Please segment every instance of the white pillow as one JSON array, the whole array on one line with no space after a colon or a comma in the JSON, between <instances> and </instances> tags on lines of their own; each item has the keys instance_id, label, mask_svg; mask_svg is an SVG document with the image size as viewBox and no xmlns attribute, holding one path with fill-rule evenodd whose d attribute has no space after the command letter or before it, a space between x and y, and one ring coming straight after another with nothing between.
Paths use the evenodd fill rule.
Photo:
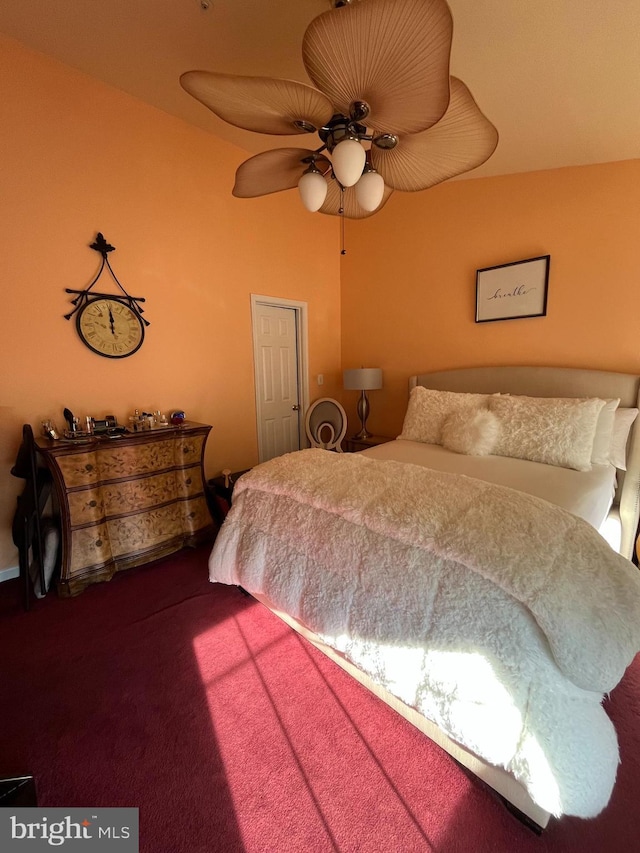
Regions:
<instances>
[{"instance_id":1,"label":"white pillow","mask_svg":"<svg viewBox=\"0 0 640 853\"><path fill-rule=\"evenodd\" d=\"M605 401L600 399L546 398L511 396L491 396L490 408L501 421L501 433L494 454L523 459L584 471L590 470L596 425Z\"/></svg>"},{"instance_id":2,"label":"white pillow","mask_svg":"<svg viewBox=\"0 0 640 853\"><path fill-rule=\"evenodd\" d=\"M458 453L477 456L486 456L492 453L497 443L500 432L500 422L494 413L488 410L480 410L469 413L465 410L460 410L448 416L444 421L442 428L442 443L445 448Z\"/></svg>"},{"instance_id":3,"label":"white pillow","mask_svg":"<svg viewBox=\"0 0 640 853\"><path fill-rule=\"evenodd\" d=\"M461 393L428 389L421 386L415 386L411 392L401 434L398 439L434 444L442 444L442 426L445 420L450 414L462 410L470 412L488 408L488 395L479 394Z\"/></svg>"},{"instance_id":4,"label":"white pillow","mask_svg":"<svg viewBox=\"0 0 640 853\"><path fill-rule=\"evenodd\" d=\"M618 408L615 413L613 433L611 443L609 457L611 464L622 470L626 470L626 448L630 429L638 414L638 408Z\"/></svg>"},{"instance_id":5,"label":"white pillow","mask_svg":"<svg viewBox=\"0 0 640 853\"><path fill-rule=\"evenodd\" d=\"M620 403L620 399L612 399L606 401L605 405L602 409L598 418L592 451L591 462L594 464L608 464L610 461L610 450L614 427L615 413Z\"/></svg>"}]
</instances>

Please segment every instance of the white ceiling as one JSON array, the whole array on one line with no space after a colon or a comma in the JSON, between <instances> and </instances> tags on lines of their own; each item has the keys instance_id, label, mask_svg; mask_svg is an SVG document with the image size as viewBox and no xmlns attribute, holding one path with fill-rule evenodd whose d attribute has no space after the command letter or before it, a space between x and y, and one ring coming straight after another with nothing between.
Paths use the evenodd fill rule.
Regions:
<instances>
[{"instance_id":1,"label":"white ceiling","mask_svg":"<svg viewBox=\"0 0 640 853\"><path fill-rule=\"evenodd\" d=\"M479 105L500 132L500 143L491 160L468 176L491 175L629 159L640 158L640 0L449 0L454 22L451 72L467 84ZM331 6L329 0L212 0L206 11L207 0L4 0L0 4L0 32L100 79L253 153L269 148L293 145L307 146L301 137L273 137L242 131L225 124L183 91L179 84L179 74L195 68L241 74L287 77L309 83L301 61L301 39L310 19Z\"/></svg>"}]
</instances>

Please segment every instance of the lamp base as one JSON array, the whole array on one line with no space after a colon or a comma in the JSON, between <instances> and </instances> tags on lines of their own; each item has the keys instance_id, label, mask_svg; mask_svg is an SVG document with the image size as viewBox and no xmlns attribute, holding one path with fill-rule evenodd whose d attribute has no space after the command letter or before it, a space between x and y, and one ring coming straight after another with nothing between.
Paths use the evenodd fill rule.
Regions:
<instances>
[{"instance_id":1,"label":"lamp base","mask_svg":"<svg viewBox=\"0 0 640 853\"><path fill-rule=\"evenodd\" d=\"M372 434L366 429L366 423L369 413L369 402L365 390L362 390L357 406L357 413L361 421L361 429L357 435L353 436L353 439L358 440L362 440L371 437Z\"/></svg>"},{"instance_id":2,"label":"lamp base","mask_svg":"<svg viewBox=\"0 0 640 853\"><path fill-rule=\"evenodd\" d=\"M352 440L361 440L370 438L373 435L364 428L363 427L356 435L352 436Z\"/></svg>"}]
</instances>

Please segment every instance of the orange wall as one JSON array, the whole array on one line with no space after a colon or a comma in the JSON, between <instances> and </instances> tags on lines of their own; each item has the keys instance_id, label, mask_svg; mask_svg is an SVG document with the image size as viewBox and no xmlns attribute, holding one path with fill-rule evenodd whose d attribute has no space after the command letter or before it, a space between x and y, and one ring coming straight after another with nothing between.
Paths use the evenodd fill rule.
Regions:
<instances>
[{"instance_id":1,"label":"orange wall","mask_svg":"<svg viewBox=\"0 0 640 853\"><path fill-rule=\"evenodd\" d=\"M367 220L347 223L347 254L340 260L336 220L304 213L288 193L244 202L229 195L235 169L244 153L141 102L0 36L0 125L2 132L0 227L4 271L0 355L0 569L17 564L9 527L21 482L8 474L19 443L21 424L51 416L62 426L62 408L99 416L110 410L123 420L134 408L184 408L192 419L214 424L205 459L208 478L225 468L240 469L257 461L250 317L250 292L309 302L310 396L342 397L355 426L355 392L341 392L340 368L381 365L385 372L385 389L371 393L370 429L386 434L398 434L406 404L408 375L415 371L484 364L560 364L636 372L640 369L639 288L640 161L454 182L417 194L396 194L379 214ZM94 355L79 342L72 323L61 318L70 309L65 287L79 288L91 281L100 257L87 247L99 230L117 247L111 258L116 274L133 294L147 297L146 315L151 322L143 349L120 363ZM551 254L548 317L475 325L475 269L539 255ZM322 390L311 380L320 372L326 376Z\"/></svg>"},{"instance_id":2,"label":"orange wall","mask_svg":"<svg viewBox=\"0 0 640 853\"><path fill-rule=\"evenodd\" d=\"M635 373L640 371L640 160L452 182L415 194L396 193L376 216L347 225L347 251L342 270L342 358L344 367L377 366L384 368L384 389L370 393L371 411L368 426L375 433L398 435L407 401L407 377L416 372L480 365L525 364L587 367ZM551 255L547 317L475 324L475 269L543 255ZM355 410L355 395L345 392L350 418Z\"/></svg>"},{"instance_id":3,"label":"orange wall","mask_svg":"<svg viewBox=\"0 0 640 853\"><path fill-rule=\"evenodd\" d=\"M309 215L285 193L255 200L235 200L230 193L236 166L248 155L166 114L0 36L0 126L2 130L0 222L2 270L0 413L0 569L18 564L9 529L21 482L9 475L19 443L22 424L52 416L62 428L65 405L80 416L112 413L124 421L135 407L147 410L183 408L191 419L213 424L206 455L206 475L213 478L224 466L236 471L257 462L250 305L251 292L309 302L309 375L325 374L322 392L310 381L310 398L340 392L339 234L334 219ZM62 319L71 306L64 288L84 288L96 273L101 256L87 247L99 230L117 249L109 256L116 274L129 293L146 298L145 315L151 322L141 351L120 361L98 357L81 344L72 321Z\"/></svg>"}]
</instances>

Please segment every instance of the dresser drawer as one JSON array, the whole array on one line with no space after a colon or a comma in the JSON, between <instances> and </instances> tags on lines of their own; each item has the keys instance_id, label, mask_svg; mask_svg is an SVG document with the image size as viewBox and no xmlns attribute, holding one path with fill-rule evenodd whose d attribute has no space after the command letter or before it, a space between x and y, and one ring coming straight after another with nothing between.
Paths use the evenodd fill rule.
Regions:
<instances>
[{"instance_id":1,"label":"dresser drawer","mask_svg":"<svg viewBox=\"0 0 640 853\"><path fill-rule=\"evenodd\" d=\"M103 519L105 514L103 499L104 490L97 488L92 488L68 493L67 498L69 506L70 526L74 528L80 525L84 525L94 523Z\"/></svg>"},{"instance_id":2,"label":"dresser drawer","mask_svg":"<svg viewBox=\"0 0 640 853\"><path fill-rule=\"evenodd\" d=\"M121 518L110 519L107 523L112 552L115 558L120 556L150 549L183 534L183 524L179 502L168 506L157 508L144 513Z\"/></svg>"},{"instance_id":3,"label":"dresser drawer","mask_svg":"<svg viewBox=\"0 0 640 853\"><path fill-rule=\"evenodd\" d=\"M109 518L151 508L172 502L181 497L189 497L203 492L201 469L197 468L181 469L128 481L103 484L99 491L102 497L105 517Z\"/></svg>"},{"instance_id":4,"label":"dresser drawer","mask_svg":"<svg viewBox=\"0 0 640 853\"><path fill-rule=\"evenodd\" d=\"M177 493L179 497L192 497L203 493L204 486L201 467L199 465L189 468L176 470L175 475Z\"/></svg>"},{"instance_id":5,"label":"dresser drawer","mask_svg":"<svg viewBox=\"0 0 640 853\"><path fill-rule=\"evenodd\" d=\"M128 481L103 484L100 490L103 498L105 514L108 518L119 515L123 515L175 501L178 493L176 479L176 472L171 471Z\"/></svg>"},{"instance_id":6,"label":"dresser drawer","mask_svg":"<svg viewBox=\"0 0 640 853\"><path fill-rule=\"evenodd\" d=\"M109 480L126 479L150 473L174 468L176 464L175 456L179 456L179 464L184 465L183 458L189 458L193 451L187 439L175 442L168 440L145 443L141 442L137 445L119 445L115 442L111 444L99 446L96 450L79 454L59 456L57 461L67 489Z\"/></svg>"},{"instance_id":7,"label":"dresser drawer","mask_svg":"<svg viewBox=\"0 0 640 853\"><path fill-rule=\"evenodd\" d=\"M112 559L112 552L107 524L104 523L72 532L71 539L70 556L68 562L68 572L63 569L62 576L63 580L67 580L75 574L91 566L107 563Z\"/></svg>"},{"instance_id":8,"label":"dresser drawer","mask_svg":"<svg viewBox=\"0 0 640 853\"><path fill-rule=\"evenodd\" d=\"M175 443L175 463L179 466L187 466L197 464L199 465L202 457L204 443L207 437L203 435L185 435L179 437Z\"/></svg>"},{"instance_id":9,"label":"dresser drawer","mask_svg":"<svg viewBox=\"0 0 640 853\"><path fill-rule=\"evenodd\" d=\"M183 529L191 534L193 534L211 525L211 518L205 497L201 496L181 503L182 513L182 521Z\"/></svg>"},{"instance_id":10,"label":"dresser drawer","mask_svg":"<svg viewBox=\"0 0 640 853\"><path fill-rule=\"evenodd\" d=\"M86 452L75 454L57 456L56 462L62 475L64 482L66 488L73 488L79 486L88 485L98 482L100 478L100 470L98 460L98 451L84 451Z\"/></svg>"},{"instance_id":11,"label":"dresser drawer","mask_svg":"<svg viewBox=\"0 0 640 853\"><path fill-rule=\"evenodd\" d=\"M174 451L173 442L168 439L135 445L124 445L110 444L100 451L98 461L101 481L138 477L148 473L170 469L174 467Z\"/></svg>"}]
</instances>

